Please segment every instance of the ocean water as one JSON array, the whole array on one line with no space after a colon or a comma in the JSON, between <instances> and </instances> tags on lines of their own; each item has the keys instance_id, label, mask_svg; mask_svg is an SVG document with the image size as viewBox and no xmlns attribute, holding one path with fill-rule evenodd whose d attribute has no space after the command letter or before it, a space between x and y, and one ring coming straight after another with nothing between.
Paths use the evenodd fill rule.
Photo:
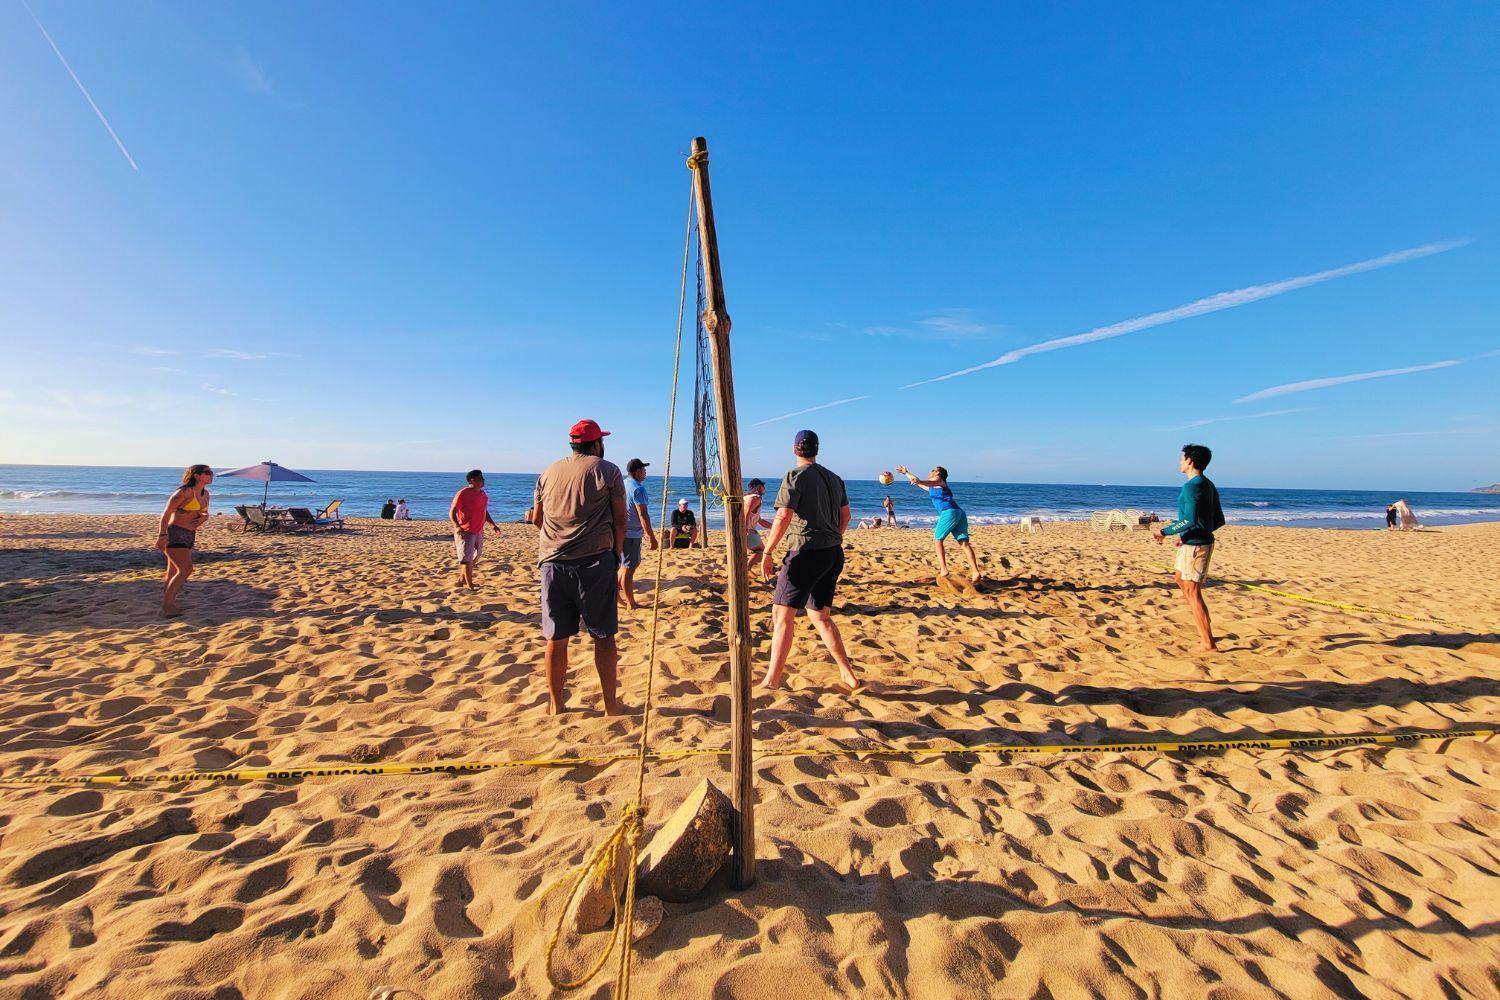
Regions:
<instances>
[{"instance_id":1,"label":"ocean water","mask_svg":"<svg viewBox=\"0 0 1500 1000\"><path fill-rule=\"evenodd\" d=\"M1350 528L1384 528L1384 507L1396 498L1405 497L1425 524L1451 524L1500 519L1500 494L1333 490L1241 489L1219 484L1229 523ZM180 470L163 468L0 465L0 513L158 513L180 479ZM1094 510L1134 507L1172 518L1180 481L1157 486L953 482L954 493L974 524L1013 523L1025 515L1049 520L1083 520ZM318 508L342 497L346 516L376 516L386 499L406 498L415 519L445 519L453 493L463 485L462 474L310 470L297 470L315 479L314 483L272 483L269 491L272 504ZM847 480L855 520L881 513L881 501L888 493L895 501L898 520L920 526L932 524L935 516L923 493L900 480L886 488L871 479ZM487 474L493 516L500 522L518 520L530 503L536 474ZM213 488L213 510L229 514L235 504L261 501L264 483L219 477ZM698 504L691 479L672 478L672 498L689 497L696 512ZM664 483L659 476L646 480L655 517ZM721 513L710 511L710 525L723 522ZM774 497L775 481L767 490Z\"/></svg>"}]
</instances>

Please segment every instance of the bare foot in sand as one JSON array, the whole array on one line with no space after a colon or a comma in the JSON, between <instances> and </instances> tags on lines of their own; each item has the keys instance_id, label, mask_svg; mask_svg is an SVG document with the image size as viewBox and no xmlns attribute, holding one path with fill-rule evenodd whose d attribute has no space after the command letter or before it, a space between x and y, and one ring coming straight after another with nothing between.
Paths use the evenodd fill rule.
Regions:
<instances>
[{"instance_id":1,"label":"bare foot in sand","mask_svg":"<svg viewBox=\"0 0 1500 1000\"><path fill-rule=\"evenodd\" d=\"M163 617L174 617L183 615L183 610L179 607L175 605L163 605L160 610Z\"/></svg>"}]
</instances>

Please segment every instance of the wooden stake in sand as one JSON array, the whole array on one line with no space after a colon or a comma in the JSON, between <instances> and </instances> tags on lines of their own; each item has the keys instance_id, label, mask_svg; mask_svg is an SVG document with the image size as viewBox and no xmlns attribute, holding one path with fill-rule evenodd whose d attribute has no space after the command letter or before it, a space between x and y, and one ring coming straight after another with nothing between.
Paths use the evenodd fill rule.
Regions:
<instances>
[{"instance_id":1,"label":"wooden stake in sand","mask_svg":"<svg viewBox=\"0 0 1500 1000\"><path fill-rule=\"evenodd\" d=\"M727 631L731 686L731 749L733 824L733 883L742 888L754 880L754 800L751 731L751 669L752 651L748 621L748 556L745 544L744 510L729 336L731 324L725 303L710 188L706 139L694 138L689 165L692 169L699 227L705 299L702 321L710 340L720 459L725 490L727 577Z\"/></svg>"}]
</instances>

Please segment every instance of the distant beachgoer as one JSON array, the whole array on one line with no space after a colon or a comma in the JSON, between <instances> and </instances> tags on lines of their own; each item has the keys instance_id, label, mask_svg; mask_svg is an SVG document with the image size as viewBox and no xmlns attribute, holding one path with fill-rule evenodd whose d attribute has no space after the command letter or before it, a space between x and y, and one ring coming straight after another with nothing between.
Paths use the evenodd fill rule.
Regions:
<instances>
[{"instance_id":1,"label":"distant beachgoer","mask_svg":"<svg viewBox=\"0 0 1500 1000\"><path fill-rule=\"evenodd\" d=\"M176 599L193 570L193 553L197 530L207 521L210 497L207 487L213 482L214 474L210 466L197 463L184 471L181 483L169 499L159 521L159 532L153 546L167 557L167 566L161 612L164 616L178 616L183 613L176 603Z\"/></svg>"},{"instance_id":2,"label":"distant beachgoer","mask_svg":"<svg viewBox=\"0 0 1500 1000\"><path fill-rule=\"evenodd\" d=\"M763 499L766 487L765 482L757 477L749 480L745 501L745 513L746 543L749 556L753 559L761 558L764 551L764 541L760 531L764 528L770 528L772 523L763 518Z\"/></svg>"},{"instance_id":3,"label":"distant beachgoer","mask_svg":"<svg viewBox=\"0 0 1500 1000\"><path fill-rule=\"evenodd\" d=\"M774 624L769 667L761 686L771 690L782 685L796 625L797 610L803 608L838 666L843 684L852 694L860 685L848 658L839 629L831 615L837 584L844 565L843 537L851 517L846 487L842 479L816 462L820 440L812 430L798 431L792 448L798 463L783 478L775 502L777 511L765 543L762 570L765 577L777 576L773 602ZM785 536L788 550L777 572L774 550Z\"/></svg>"},{"instance_id":4,"label":"distant beachgoer","mask_svg":"<svg viewBox=\"0 0 1500 1000\"><path fill-rule=\"evenodd\" d=\"M450 505L450 518L455 527L454 534L455 553L459 563L459 584L471 590L476 589L474 570L483 548L483 530L486 523L490 525L498 536L499 528L488 512L489 498L484 489L485 480L481 471L475 468L466 475L467 485L456 493Z\"/></svg>"},{"instance_id":5,"label":"distant beachgoer","mask_svg":"<svg viewBox=\"0 0 1500 1000\"><path fill-rule=\"evenodd\" d=\"M1385 518L1387 530L1396 530L1399 522L1399 515L1394 504L1390 504L1386 509Z\"/></svg>"},{"instance_id":6,"label":"distant beachgoer","mask_svg":"<svg viewBox=\"0 0 1500 1000\"><path fill-rule=\"evenodd\" d=\"M861 519L858 525L858 530L873 530L883 527L883 518L878 516L873 517Z\"/></svg>"},{"instance_id":7,"label":"distant beachgoer","mask_svg":"<svg viewBox=\"0 0 1500 1000\"><path fill-rule=\"evenodd\" d=\"M964 552L970 566L970 580L977 585L981 579L976 554L970 539L966 512L958 505L948 484L948 472L944 466L934 466L926 480L918 479L905 466L897 465L896 470L907 477L911 485L924 489L938 514L933 536L939 564L939 578L949 575L945 541L950 535Z\"/></svg>"},{"instance_id":8,"label":"distant beachgoer","mask_svg":"<svg viewBox=\"0 0 1500 1000\"><path fill-rule=\"evenodd\" d=\"M695 515L689 507L689 499L683 498L678 501L677 509L672 512L669 539L669 547L675 549L690 548L695 545L698 531Z\"/></svg>"},{"instance_id":9,"label":"distant beachgoer","mask_svg":"<svg viewBox=\"0 0 1500 1000\"><path fill-rule=\"evenodd\" d=\"M1400 530L1405 531L1418 529L1421 525L1416 515L1405 499L1400 499L1393 504L1399 520Z\"/></svg>"},{"instance_id":10,"label":"distant beachgoer","mask_svg":"<svg viewBox=\"0 0 1500 1000\"><path fill-rule=\"evenodd\" d=\"M403 520L401 521L411 520L410 511L406 498L402 498L397 503L394 512L394 520Z\"/></svg>"},{"instance_id":11,"label":"distant beachgoer","mask_svg":"<svg viewBox=\"0 0 1500 1000\"><path fill-rule=\"evenodd\" d=\"M538 525L542 631L546 641L545 662L549 692L549 714L559 714L565 705L569 642L582 625L594 640L594 661L601 683L606 715L621 715L624 710L617 697L618 569L622 559L627 529L627 500L624 479L618 466L604 460L604 431L591 419L575 422L569 433L572 454L550 465L538 479L534 493L534 521Z\"/></svg>"},{"instance_id":12,"label":"distant beachgoer","mask_svg":"<svg viewBox=\"0 0 1500 1000\"><path fill-rule=\"evenodd\" d=\"M1179 465L1181 473L1189 477L1179 492L1177 520L1153 530L1153 535L1159 544L1169 535L1176 538L1175 578L1188 604L1202 641L1202 649L1207 652L1217 652L1210 615L1202 596L1201 588L1207 577L1214 545L1214 532L1225 525L1218 489L1203 474L1212 457L1211 449L1203 445L1189 444L1183 447Z\"/></svg>"},{"instance_id":13,"label":"distant beachgoer","mask_svg":"<svg viewBox=\"0 0 1500 1000\"><path fill-rule=\"evenodd\" d=\"M894 501L890 495L886 495L883 502L886 519L890 526L896 526Z\"/></svg>"},{"instance_id":14,"label":"distant beachgoer","mask_svg":"<svg viewBox=\"0 0 1500 1000\"><path fill-rule=\"evenodd\" d=\"M382 507L379 515L381 519L389 520L394 518L396 510L396 505L394 500L388 498Z\"/></svg>"},{"instance_id":15,"label":"distant beachgoer","mask_svg":"<svg viewBox=\"0 0 1500 1000\"><path fill-rule=\"evenodd\" d=\"M659 544L651 522L649 510L649 496L644 481L649 463L633 457L626 465L627 484L626 527L625 541L619 572L619 599L628 608L633 610L639 607L635 599L633 582L636 569L641 563L643 538L649 540L651 550L656 550Z\"/></svg>"}]
</instances>

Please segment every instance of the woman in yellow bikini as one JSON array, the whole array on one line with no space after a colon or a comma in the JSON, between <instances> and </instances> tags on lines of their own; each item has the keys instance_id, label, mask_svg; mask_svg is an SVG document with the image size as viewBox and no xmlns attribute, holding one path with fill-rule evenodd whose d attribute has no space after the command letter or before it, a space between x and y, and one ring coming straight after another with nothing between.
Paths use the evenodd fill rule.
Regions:
<instances>
[{"instance_id":1,"label":"woman in yellow bikini","mask_svg":"<svg viewBox=\"0 0 1500 1000\"><path fill-rule=\"evenodd\" d=\"M199 464L186 468L180 486L170 498L162 515L154 547L167 555L167 568L161 612L166 616L175 616L183 614L175 600L193 569L192 554L197 530L207 520L210 497L207 487L212 483L214 474L210 466Z\"/></svg>"}]
</instances>

